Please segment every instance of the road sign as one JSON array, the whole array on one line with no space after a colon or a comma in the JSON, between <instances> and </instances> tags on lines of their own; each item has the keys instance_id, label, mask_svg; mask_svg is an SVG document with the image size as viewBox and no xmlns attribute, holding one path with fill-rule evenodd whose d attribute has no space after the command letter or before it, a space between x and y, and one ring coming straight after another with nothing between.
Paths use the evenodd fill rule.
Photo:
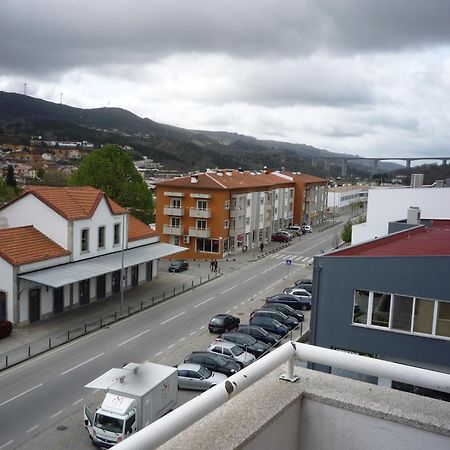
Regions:
<instances>
[{"instance_id":1,"label":"road sign","mask_svg":"<svg viewBox=\"0 0 450 450\"><path fill-rule=\"evenodd\" d=\"M288 266L292 264L292 260L291 259L287 259L286 261L286 265L288 265Z\"/></svg>"}]
</instances>

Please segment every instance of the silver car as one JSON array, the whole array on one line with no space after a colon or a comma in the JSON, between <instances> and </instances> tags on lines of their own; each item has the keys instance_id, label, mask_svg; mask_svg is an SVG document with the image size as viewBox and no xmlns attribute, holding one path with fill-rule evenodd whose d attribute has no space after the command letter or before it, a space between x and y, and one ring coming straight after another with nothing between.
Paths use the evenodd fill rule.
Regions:
<instances>
[{"instance_id":1,"label":"silver car","mask_svg":"<svg viewBox=\"0 0 450 450\"><path fill-rule=\"evenodd\" d=\"M180 389L202 390L206 390L226 380L227 376L221 373L213 372L207 368L197 364L183 363L177 366L178 372L178 385Z\"/></svg>"},{"instance_id":2,"label":"silver car","mask_svg":"<svg viewBox=\"0 0 450 450\"><path fill-rule=\"evenodd\" d=\"M254 355L250 353L245 351L240 347L234 343L229 342L225 341L214 341L207 349L207 351L215 353L220 354L225 357L229 358L233 358L242 368L248 365L256 359Z\"/></svg>"}]
</instances>

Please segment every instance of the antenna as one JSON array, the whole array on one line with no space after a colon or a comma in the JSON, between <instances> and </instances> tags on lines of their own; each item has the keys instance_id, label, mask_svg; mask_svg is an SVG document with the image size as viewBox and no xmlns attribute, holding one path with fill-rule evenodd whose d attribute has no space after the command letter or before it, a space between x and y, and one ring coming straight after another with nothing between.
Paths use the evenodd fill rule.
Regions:
<instances>
[{"instance_id":1,"label":"antenna","mask_svg":"<svg viewBox=\"0 0 450 450\"><path fill-rule=\"evenodd\" d=\"M27 90L27 84L25 81L24 86L24 95L27 95L26 88Z\"/></svg>"}]
</instances>

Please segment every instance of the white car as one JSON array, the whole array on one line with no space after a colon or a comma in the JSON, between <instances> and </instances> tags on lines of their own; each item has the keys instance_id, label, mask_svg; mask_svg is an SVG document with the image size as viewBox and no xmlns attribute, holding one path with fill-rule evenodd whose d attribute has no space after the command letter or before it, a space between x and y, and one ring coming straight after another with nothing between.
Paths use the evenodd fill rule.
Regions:
<instances>
[{"instance_id":1,"label":"white car","mask_svg":"<svg viewBox=\"0 0 450 450\"><path fill-rule=\"evenodd\" d=\"M250 353L245 351L234 343L229 342L225 341L214 341L207 349L207 351L219 354L225 357L234 359L242 368L248 365L256 359L254 355Z\"/></svg>"},{"instance_id":2,"label":"white car","mask_svg":"<svg viewBox=\"0 0 450 450\"><path fill-rule=\"evenodd\" d=\"M203 366L197 364L187 363L183 363L177 366L178 374L178 385L180 389L206 390L226 380L227 376L220 373L214 372Z\"/></svg>"},{"instance_id":3,"label":"white car","mask_svg":"<svg viewBox=\"0 0 450 450\"><path fill-rule=\"evenodd\" d=\"M287 288L283 290L283 293L286 294L290 294L295 296L298 298L304 298L311 299L312 297L310 293L306 290L301 288L291 287L292 288Z\"/></svg>"}]
</instances>

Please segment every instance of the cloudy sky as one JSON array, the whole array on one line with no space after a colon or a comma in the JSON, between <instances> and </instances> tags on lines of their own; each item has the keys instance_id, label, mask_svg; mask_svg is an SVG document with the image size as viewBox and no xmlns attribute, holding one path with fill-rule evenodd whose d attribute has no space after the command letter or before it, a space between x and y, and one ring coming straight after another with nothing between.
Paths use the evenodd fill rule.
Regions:
<instances>
[{"instance_id":1,"label":"cloudy sky","mask_svg":"<svg viewBox=\"0 0 450 450\"><path fill-rule=\"evenodd\" d=\"M256 137L304 143L333 151L369 156L450 156L450 0L0 0L0 90L22 93L27 82L27 94L52 101L66 104L86 108L108 106L125 108L139 115L164 123L194 129L223 130L248 134Z\"/></svg>"}]
</instances>

